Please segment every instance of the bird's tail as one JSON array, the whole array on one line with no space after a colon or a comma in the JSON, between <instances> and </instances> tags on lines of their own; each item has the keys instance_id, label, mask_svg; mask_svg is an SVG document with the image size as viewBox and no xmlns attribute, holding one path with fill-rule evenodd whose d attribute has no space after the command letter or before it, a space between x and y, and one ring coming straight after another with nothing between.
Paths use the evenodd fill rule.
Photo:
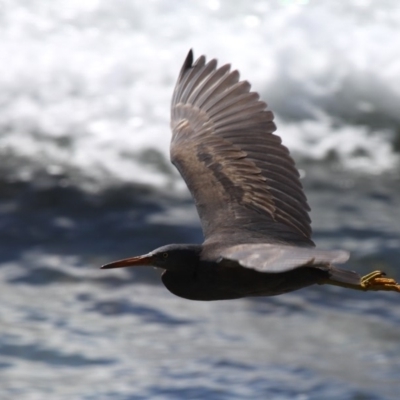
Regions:
<instances>
[{"instance_id":1,"label":"bird's tail","mask_svg":"<svg viewBox=\"0 0 400 400\"><path fill-rule=\"evenodd\" d=\"M335 282L339 283L343 283L353 285L355 286L360 285L361 281L361 277L357 272L340 268L339 268L335 266L331 265L329 269L329 273L330 275L329 280Z\"/></svg>"}]
</instances>

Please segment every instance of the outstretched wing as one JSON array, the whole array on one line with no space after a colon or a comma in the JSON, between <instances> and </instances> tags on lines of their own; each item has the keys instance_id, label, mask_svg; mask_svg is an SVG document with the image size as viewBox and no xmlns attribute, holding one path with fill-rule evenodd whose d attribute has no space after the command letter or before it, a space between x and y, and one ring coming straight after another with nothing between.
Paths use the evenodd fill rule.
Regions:
<instances>
[{"instance_id":1,"label":"outstretched wing","mask_svg":"<svg viewBox=\"0 0 400 400\"><path fill-rule=\"evenodd\" d=\"M239 73L235 71L230 72L230 64L217 68L217 60L212 60L207 63L203 55L194 64L191 50L183 65L174 91L171 108L171 160L180 172L193 196L200 218L206 242L223 241L228 244L264 242L271 243L287 243L301 245L312 245L309 208L299 180L299 175L287 148L282 145L280 138L272 133L276 130L271 111L266 110L267 104L259 100L259 94L250 91L250 84L246 81L239 81Z\"/></svg>"}]
</instances>

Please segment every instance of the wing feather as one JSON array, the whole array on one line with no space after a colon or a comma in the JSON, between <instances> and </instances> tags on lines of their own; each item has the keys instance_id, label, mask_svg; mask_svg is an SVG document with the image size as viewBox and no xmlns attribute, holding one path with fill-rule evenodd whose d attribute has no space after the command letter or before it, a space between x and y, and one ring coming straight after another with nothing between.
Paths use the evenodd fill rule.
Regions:
<instances>
[{"instance_id":1,"label":"wing feather","mask_svg":"<svg viewBox=\"0 0 400 400\"><path fill-rule=\"evenodd\" d=\"M218 121L221 119L233 114L233 113L242 111L244 109L248 109L253 108L254 111L262 111L264 108L262 102L252 103L254 104L249 104L249 100L251 101L248 91L246 92L247 87L242 83L244 82L240 82L235 85L225 98L220 101L215 103L213 107L209 110L209 114L210 118L217 118L216 121Z\"/></svg>"},{"instance_id":2,"label":"wing feather","mask_svg":"<svg viewBox=\"0 0 400 400\"><path fill-rule=\"evenodd\" d=\"M198 104L193 104L200 107L207 112L220 102L225 100L225 96L230 94L229 93L233 86L235 90L237 88L240 94L245 93L245 89L242 84L236 87L237 83L238 85L239 75L237 71L233 71L224 75L221 79L205 92L202 99L203 101Z\"/></svg>"},{"instance_id":3,"label":"wing feather","mask_svg":"<svg viewBox=\"0 0 400 400\"><path fill-rule=\"evenodd\" d=\"M193 92L189 99L190 103L199 107L202 105L202 104L208 97L207 93L215 84L220 79L229 71L230 67L228 64L221 67L216 70L215 69L217 67L217 60L212 60L208 63L214 68L214 70Z\"/></svg>"},{"instance_id":4,"label":"wing feather","mask_svg":"<svg viewBox=\"0 0 400 400\"><path fill-rule=\"evenodd\" d=\"M230 244L251 243L282 243L312 246L309 207L300 182L298 172L287 148L281 144L280 137L272 133L276 130L273 113L266 109L266 103L259 100L259 94L250 91L250 84L246 81L239 81L239 72L230 70L230 64L218 68L216 59L207 62L203 55L193 63L193 56L191 51L182 68L174 91L171 108L171 126L172 130L171 159L182 175L195 201L201 221L207 244L221 239Z\"/></svg>"}]
</instances>

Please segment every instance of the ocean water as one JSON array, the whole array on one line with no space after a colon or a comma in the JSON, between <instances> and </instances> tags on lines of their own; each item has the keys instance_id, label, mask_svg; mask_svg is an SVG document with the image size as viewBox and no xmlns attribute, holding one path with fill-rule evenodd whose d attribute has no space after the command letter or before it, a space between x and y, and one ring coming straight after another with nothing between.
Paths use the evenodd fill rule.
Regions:
<instances>
[{"instance_id":1,"label":"ocean water","mask_svg":"<svg viewBox=\"0 0 400 400\"><path fill-rule=\"evenodd\" d=\"M2 0L0 4L0 399L113 399L122 400L151 399L339 399L364 400L399 399L400 387L400 300L396 293L361 293L334 287L313 287L278 297L204 303L175 298L160 284L159 271L152 269L100 271L98 266L115 259L141 254L167 243L202 242L197 214L182 179L169 162L169 104L177 74L189 49L237 68L275 113L280 136L296 160L311 208L315 243L325 249L343 248L353 253L347 267L364 273L380 268L400 281L400 51L398 46L400 6L396 1L353 0L346 2L302 0L260 1L139 1L63 0L45 1Z\"/></svg>"}]
</instances>

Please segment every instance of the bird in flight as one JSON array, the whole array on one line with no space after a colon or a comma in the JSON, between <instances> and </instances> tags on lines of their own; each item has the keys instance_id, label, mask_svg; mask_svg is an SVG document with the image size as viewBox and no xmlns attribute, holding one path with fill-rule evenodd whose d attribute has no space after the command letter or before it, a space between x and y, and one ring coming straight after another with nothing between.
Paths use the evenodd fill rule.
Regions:
<instances>
[{"instance_id":1,"label":"bird in flight","mask_svg":"<svg viewBox=\"0 0 400 400\"><path fill-rule=\"evenodd\" d=\"M198 211L205 240L203 244L172 244L161 247L145 255L120 260L104 265L103 269L149 265L163 269L162 280L169 291L178 296L193 300L218 300L257 296L272 296L292 291L315 284L327 284L365 291L400 291L400 284L379 270L362 277L358 273L335 266L348 261L349 253L342 250L317 250L311 238L310 211L294 162L279 136L273 133L276 129L273 114L255 92L250 91L250 83L239 80L239 71L230 71L230 64L218 67L215 59L207 62L203 55L193 62L193 52L190 50L180 72L172 98L171 111L172 138L170 148L171 161L179 171L190 190Z\"/></svg>"}]
</instances>

